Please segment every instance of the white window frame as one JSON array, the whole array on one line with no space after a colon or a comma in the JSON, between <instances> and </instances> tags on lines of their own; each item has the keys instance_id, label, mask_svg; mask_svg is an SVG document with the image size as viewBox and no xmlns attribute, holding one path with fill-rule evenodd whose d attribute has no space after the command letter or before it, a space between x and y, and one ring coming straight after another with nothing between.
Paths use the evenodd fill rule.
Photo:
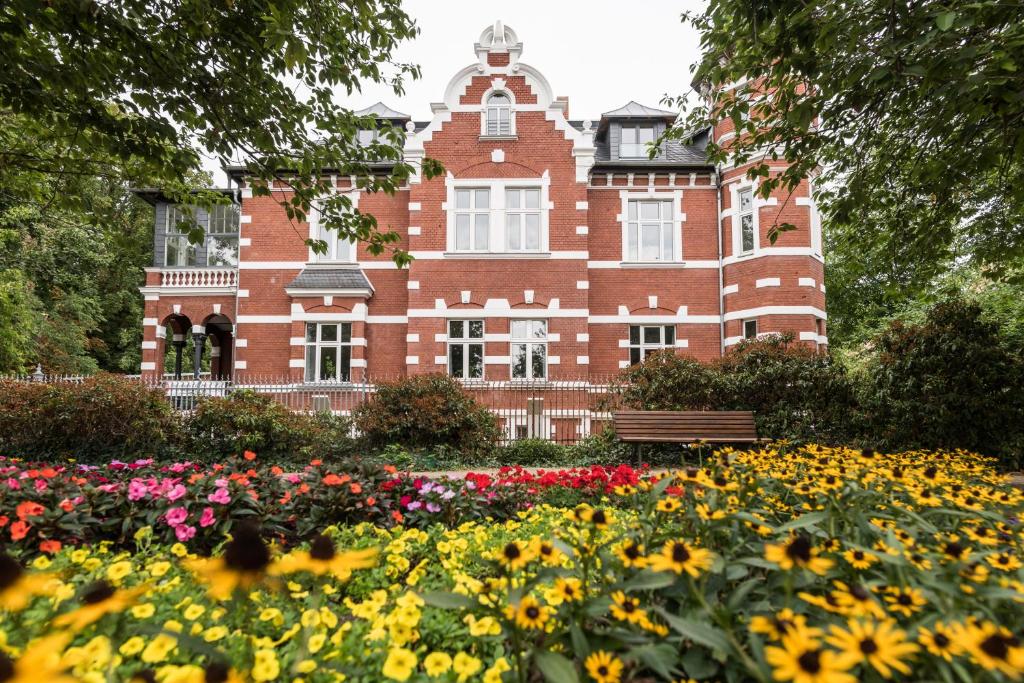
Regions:
<instances>
[{"instance_id":1,"label":"white window frame","mask_svg":"<svg viewBox=\"0 0 1024 683\"><path fill-rule=\"evenodd\" d=\"M469 382L483 380L486 372L485 337L486 324L484 319L476 318L455 318L446 320L447 344L447 354L448 374L456 379ZM476 377L469 376L470 364L470 346L480 346L480 375ZM456 369L452 362L452 347L462 346L462 360L461 375L454 374ZM471 323L480 323L480 335L476 337L468 335ZM462 323L462 336L456 336L452 334L452 323Z\"/></svg>"},{"instance_id":2,"label":"white window frame","mask_svg":"<svg viewBox=\"0 0 1024 683\"><path fill-rule=\"evenodd\" d=\"M214 205L209 212L208 219L206 246L207 267L237 268L239 256L240 216L240 208L236 203L221 205ZM234 263L217 264L211 263L211 259L214 254L213 244L218 241L234 245Z\"/></svg>"},{"instance_id":3,"label":"white window frame","mask_svg":"<svg viewBox=\"0 0 1024 683\"><path fill-rule=\"evenodd\" d=\"M177 223L188 218L187 212L176 204L167 204L165 212L164 247L164 266L170 268L192 268L200 266L199 262L198 245L194 245L189 241L187 233L180 232L177 227ZM186 256L184 264L180 257L176 263L170 263L168 259L170 251L168 247L172 241L179 245L176 253L190 255L191 259ZM194 207L191 220L196 222L196 215Z\"/></svg>"},{"instance_id":4,"label":"white window frame","mask_svg":"<svg viewBox=\"0 0 1024 683\"><path fill-rule=\"evenodd\" d=\"M485 257L490 255L532 257L549 253L549 222L552 205L549 198L550 175L546 170L540 178L498 178L456 179L450 173L446 178L447 199L442 205L447 217L446 254L456 256L475 255ZM540 248L536 250L508 251L508 238L506 228L506 192L510 189L515 190L540 189ZM457 208L456 191L467 189L489 189L489 232L487 249L458 249L456 242L456 215L464 210Z\"/></svg>"},{"instance_id":5,"label":"white window frame","mask_svg":"<svg viewBox=\"0 0 1024 683\"><path fill-rule=\"evenodd\" d=\"M626 159L649 159L649 151L650 147L657 139L656 124L651 122L644 123L625 123L621 124L620 132L619 151L619 158ZM629 154L625 153L624 133L627 129L636 131L636 138L639 142L641 129L650 129L653 138L648 142L643 142L629 143L631 149ZM654 159L660 158L662 156L660 147L658 150Z\"/></svg>"},{"instance_id":6,"label":"white window frame","mask_svg":"<svg viewBox=\"0 0 1024 683\"><path fill-rule=\"evenodd\" d=\"M663 191L650 190L637 192L620 190L621 212L617 217L621 227L622 263L637 264L652 264L681 263L683 259L683 224L686 220L686 216L683 210L683 190ZM630 227L629 212L629 202L638 201L664 201L671 202L672 216L670 220L673 241L671 259L661 259L652 261L640 259L641 246L638 240L637 259L630 259L629 239ZM664 255L663 238L661 238L662 251ZM636 220L637 225L642 221Z\"/></svg>"},{"instance_id":7,"label":"white window frame","mask_svg":"<svg viewBox=\"0 0 1024 683\"><path fill-rule=\"evenodd\" d=\"M455 234L453 236L452 246L454 251L463 252L488 252L493 243L492 238L492 225L494 217L491 210L494 200L494 193L490 187L482 185L478 186L456 188L454 195ZM467 218L469 247L460 247L458 236L459 219L463 217ZM486 219L486 228L481 235L478 229L481 218ZM467 206L459 206L459 200L462 195L468 198Z\"/></svg>"},{"instance_id":8,"label":"white window frame","mask_svg":"<svg viewBox=\"0 0 1024 683\"><path fill-rule=\"evenodd\" d=\"M650 353L675 348L676 330L674 325L629 325L629 360L630 364L642 363ZM646 332L649 328L658 330L659 342L646 342ZM638 329L638 343L633 342L633 329ZM633 351L638 351L639 360L633 361ZM668 330L671 330L671 341L667 340Z\"/></svg>"},{"instance_id":9,"label":"white window frame","mask_svg":"<svg viewBox=\"0 0 1024 683\"><path fill-rule=\"evenodd\" d=\"M545 319L532 318L510 319L510 343L509 352L510 366L509 370L511 379L519 381L544 381L548 380L550 355L549 351L549 321ZM514 348L521 345L525 345L525 377L516 377L515 372L516 356ZM542 377L533 377L533 360L538 347L543 349L544 361ZM536 324L543 325L543 337L534 336L533 331ZM521 328L517 335L517 327ZM523 325L526 331L522 332Z\"/></svg>"},{"instance_id":10,"label":"white window frame","mask_svg":"<svg viewBox=\"0 0 1024 683\"><path fill-rule=\"evenodd\" d=\"M303 361L304 379L305 383L344 383L351 382L351 373L353 365L352 356L354 347L352 333L352 322L340 322L327 321L323 322L306 322L303 336L304 357ZM321 348L333 348L337 349L336 357L338 361L335 378L321 379ZM337 333L335 341L326 341L322 340L324 328L334 327ZM341 357L347 347L349 361L347 371L342 370ZM315 329L314 339L310 342L309 335L311 328ZM343 341L346 328L348 332L348 341ZM313 364L310 368L311 353ZM310 369L313 373L311 379Z\"/></svg>"},{"instance_id":11,"label":"white window frame","mask_svg":"<svg viewBox=\"0 0 1024 683\"><path fill-rule=\"evenodd\" d=\"M327 251L323 254L318 254L310 247L308 251L308 263L313 264L339 264L350 265L358 262L358 242L338 240L338 231L332 230L321 230L321 216L318 202L313 202L308 216L309 230L309 237L312 241L321 239L327 243ZM358 208L360 193L355 191L337 192L349 196L353 210ZM343 242L348 242L347 253L339 253L339 245Z\"/></svg>"},{"instance_id":12,"label":"white window frame","mask_svg":"<svg viewBox=\"0 0 1024 683\"><path fill-rule=\"evenodd\" d=\"M543 211L542 206L541 187L506 187L504 199L506 207L504 219L505 250L510 253L527 252L540 252L542 243L542 217ZM536 247L532 248L527 246L527 227L528 217L536 216L538 233ZM534 191L537 195L537 207L526 207L528 195ZM517 238L519 243L519 247L513 247L513 231L511 218L515 217ZM517 196L515 208L511 206L510 197L513 193Z\"/></svg>"},{"instance_id":13,"label":"white window frame","mask_svg":"<svg viewBox=\"0 0 1024 683\"><path fill-rule=\"evenodd\" d=\"M747 319L743 319L741 323L741 339L748 340L757 339L759 335L758 327L759 327L757 318L751 318ZM747 330L748 324L752 324L754 328L752 336L748 335Z\"/></svg>"},{"instance_id":14,"label":"white window frame","mask_svg":"<svg viewBox=\"0 0 1024 683\"><path fill-rule=\"evenodd\" d=\"M760 238L759 217L761 202L757 194L758 185L754 183L734 186L731 191L732 252L734 257L750 256L760 252ZM753 246L752 250L743 250L742 233L742 219L744 215L752 215ZM751 211L740 212L740 194L748 190L751 194Z\"/></svg>"},{"instance_id":15,"label":"white window frame","mask_svg":"<svg viewBox=\"0 0 1024 683\"><path fill-rule=\"evenodd\" d=\"M516 137L516 102L513 92L503 87L492 87L485 92L481 100L481 120L480 137L485 138L503 139ZM507 109L509 120L509 128L507 132L501 132L493 133L489 132L489 116L492 111L496 112L502 109L506 109L505 105L492 106L489 101L493 95L501 95L507 98L509 102Z\"/></svg>"}]
</instances>

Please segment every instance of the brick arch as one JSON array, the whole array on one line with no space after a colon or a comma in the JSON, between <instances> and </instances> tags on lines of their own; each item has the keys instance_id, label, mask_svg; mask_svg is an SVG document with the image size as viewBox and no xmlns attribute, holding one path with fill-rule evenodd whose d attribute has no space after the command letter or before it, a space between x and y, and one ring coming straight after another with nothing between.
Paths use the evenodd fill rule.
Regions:
<instances>
[{"instance_id":1,"label":"brick arch","mask_svg":"<svg viewBox=\"0 0 1024 683\"><path fill-rule=\"evenodd\" d=\"M457 179L472 178L539 178L543 177L543 172L516 162L507 162L497 163L490 161L483 161L463 168L453 173Z\"/></svg>"}]
</instances>

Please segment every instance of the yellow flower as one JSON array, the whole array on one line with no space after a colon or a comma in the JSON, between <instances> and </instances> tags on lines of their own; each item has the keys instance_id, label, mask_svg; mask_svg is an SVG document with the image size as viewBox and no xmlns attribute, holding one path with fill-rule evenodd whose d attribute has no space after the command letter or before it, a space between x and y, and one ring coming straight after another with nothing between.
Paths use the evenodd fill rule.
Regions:
<instances>
[{"instance_id":1,"label":"yellow flower","mask_svg":"<svg viewBox=\"0 0 1024 683\"><path fill-rule=\"evenodd\" d=\"M789 570L795 567L804 568L818 575L823 575L833 566L834 562L828 559L819 557L819 549L814 547L809 538L801 533L791 537L784 545L765 544L765 559L776 564L783 570Z\"/></svg>"},{"instance_id":2,"label":"yellow flower","mask_svg":"<svg viewBox=\"0 0 1024 683\"><path fill-rule=\"evenodd\" d=\"M188 555L188 551L186 547L181 543L176 543L171 546L171 553L177 557L182 558L186 557Z\"/></svg>"},{"instance_id":3,"label":"yellow flower","mask_svg":"<svg viewBox=\"0 0 1024 683\"><path fill-rule=\"evenodd\" d=\"M207 629L203 633L203 639L207 642L216 642L227 636L228 630L225 626L213 626Z\"/></svg>"},{"instance_id":4,"label":"yellow flower","mask_svg":"<svg viewBox=\"0 0 1024 683\"><path fill-rule=\"evenodd\" d=\"M615 548L615 553L622 563L624 567L641 569L646 566L647 560L644 556L644 546L630 539L624 541Z\"/></svg>"},{"instance_id":5,"label":"yellow flower","mask_svg":"<svg viewBox=\"0 0 1024 683\"><path fill-rule=\"evenodd\" d=\"M141 656L141 660L149 664L163 662L167 657L177 646L177 638L168 634L161 633L153 638L143 651Z\"/></svg>"},{"instance_id":6,"label":"yellow flower","mask_svg":"<svg viewBox=\"0 0 1024 683\"><path fill-rule=\"evenodd\" d=\"M796 683L856 683L856 678L846 672L849 667L840 662L835 652L821 649L816 639L806 637L799 634L789 634L783 637L781 647L770 646L765 648L765 656L768 663L773 669L773 678L778 681L792 681Z\"/></svg>"},{"instance_id":7,"label":"yellow flower","mask_svg":"<svg viewBox=\"0 0 1024 683\"><path fill-rule=\"evenodd\" d=\"M107 614L124 611L136 601L137 597L148 589L144 586L138 586L131 589L117 591L109 583L101 580L87 586L82 594L82 606L71 612L60 615L54 619L54 625L77 632L100 619Z\"/></svg>"},{"instance_id":8,"label":"yellow flower","mask_svg":"<svg viewBox=\"0 0 1024 683\"><path fill-rule=\"evenodd\" d=\"M803 640L819 638L822 634L820 629L808 626L804 615L794 613L791 609L785 608L773 616L756 615L750 619L750 630L755 633L766 635L772 640L780 640L789 633L798 633Z\"/></svg>"},{"instance_id":9,"label":"yellow flower","mask_svg":"<svg viewBox=\"0 0 1024 683\"><path fill-rule=\"evenodd\" d=\"M250 674L253 680L258 682L269 681L276 679L280 672L280 666L275 651L268 648L262 648L255 651L254 656L254 662Z\"/></svg>"},{"instance_id":10,"label":"yellow flower","mask_svg":"<svg viewBox=\"0 0 1024 683\"><path fill-rule=\"evenodd\" d=\"M185 619L190 621L194 621L204 614L206 610L202 605L192 604L186 608L183 614Z\"/></svg>"},{"instance_id":11,"label":"yellow flower","mask_svg":"<svg viewBox=\"0 0 1024 683\"><path fill-rule=\"evenodd\" d=\"M682 505L678 498L672 497L666 497L658 500L656 504L656 510L662 512L671 513L680 509Z\"/></svg>"},{"instance_id":12,"label":"yellow flower","mask_svg":"<svg viewBox=\"0 0 1024 683\"><path fill-rule=\"evenodd\" d=\"M34 596L46 593L47 584L54 578L48 574L26 573L15 559L5 553L0 553L0 609L13 612L20 611L26 607Z\"/></svg>"},{"instance_id":13,"label":"yellow flower","mask_svg":"<svg viewBox=\"0 0 1024 683\"><path fill-rule=\"evenodd\" d=\"M163 576L171 569L171 564L166 561L158 561L150 565L148 570L151 576L158 578Z\"/></svg>"},{"instance_id":14,"label":"yellow flower","mask_svg":"<svg viewBox=\"0 0 1024 683\"><path fill-rule=\"evenodd\" d=\"M13 662L6 654L0 652L0 671L4 671L3 683L75 683L76 679L63 673L67 664L62 660L61 653L73 637L68 633L56 633L30 642L18 660Z\"/></svg>"},{"instance_id":15,"label":"yellow flower","mask_svg":"<svg viewBox=\"0 0 1024 683\"><path fill-rule=\"evenodd\" d=\"M321 534L314 537L309 551L292 551L271 568L271 574L289 574L297 572L307 572L318 576L329 575L340 581L347 581L351 576L352 570L370 568L376 566L379 552L377 548L371 548L342 552L338 552L332 539L328 536Z\"/></svg>"},{"instance_id":16,"label":"yellow flower","mask_svg":"<svg viewBox=\"0 0 1024 683\"><path fill-rule=\"evenodd\" d=\"M256 526L249 523L242 523L235 526L232 539L225 547L223 556L213 559L193 559L186 562L186 567L201 580L207 584L210 596L219 600L225 600L237 591L248 591L262 582L271 560L270 552Z\"/></svg>"},{"instance_id":17,"label":"yellow flower","mask_svg":"<svg viewBox=\"0 0 1024 683\"><path fill-rule=\"evenodd\" d=\"M483 678L484 683L502 683L502 673L512 670L508 661L503 657L499 657L492 666L485 671Z\"/></svg>"},{"instance_id":18,"label":"yellow flower","mask_svg":"<svg viewBox=\"0 0 1024 683\"><path fill-rule=\"evenodd\" d=\"M449 671L452 665L452 658L446 653L438 651L430 653L425 659L423 663L426 673L431 677L438 677Z\"/></svg>"},{"instance_id":19,"label":"yellow flower","mask_svg":"<svg viewBox=\"0 0 1024 683\"><path fill-rule=\"evenodd\" d=\"M551 608L547 606L542 606L532 595L527 595L522 598L518 605L508 607L509 617L514 619L517 625L522 628L531 629L541 629L550 616Z\"/></svg>"},{"instance_id":20,"label":"yellow flower","mask_svg":"<svg viewBox=\"0 0 1024 683\"><path fill-rule=\"evenodd\" d=\"M963 653L963 647L959 640L960 632L958 628L953 628L940 621L934 624L931 630L922 627L918 629L918 641L930 653L947 661L952 661L952 657L957 656Z\"/></svg>"},{"instance_id":21,"label":"yellow flower","mask_svg":"<svg viewBox=\"0 0 1024 683\"><path fill-rule=\"evenodd\" d=\"M959 640L970 654L972 660L987 671L999 671L1013 680L1020 680L1024 671L1024 644L1006 628L987 621L978 623L970 623L963 629L962 636Z\"/></svg>"},{"instance_id":22,"label":"yellow flower","mask_svg":"<svg viewBox=\"0 0 1024 683\"><path fill-rule=\"evenodd\" d=\"M712 555L708 550L692 546L680 540L666 542L660 552L648 558L648 566L655 571L672 571L679 575L685 572L692 577L697 577L701 572L710 568L713 560Z\"/></svg>"},{"instance_id":23,"label":"yellow flower","mask_svg":"<svg viewBox=\"0 0 1024 683\"><path fill-rule=\"evenodd\" d=\"M906 675L912 671L904 660L909 658L920 649L915 643L907 641L905 632L897 628L894 620L877 621L869 620L849 620L846 631L835 624L831 628L831 636L826 639L828 643L839 650L839 665L848 668L866 661L884 678L892 678L893 670Z\"/></svg>"},{"instance_id":24,"label":"yellow flower","mask_svg":"<svg viewBox=\"0 0 1024 683\"><path fill-rule=\"evenodd\" d=\"M598 683L617 683L620 681L623 667L622 661L613 654L603 650L597 650L590 654L585 661L584 665L591 678Z\"/></svg>"},{"instance_id":25,"label":"yellow flower","mask_svg":"<svg viewBox=\"0 0 1024 683\"><path fill-rule=\"evenodd\" d=\"M905 588L891 587L887 591L885 599L889 604L889 610L901 614L906 617L910 617L928 603L918 589L909 587Z\"/></svg>"},{"instance_id":26,"label":"yellow flower","mask_svg":"<svg viewBox=\"0 0 1024 683\"><path fill-rule=\"evenodd\" d=\"M615 591L611 596L613 602L610 607L610 611L616 619L630 623L637 624L646 618L646 611L640 607L640 603L638 599L628 596L622 591Z\"/></svg>"},{"instance_id":27,"label":"yellow flower","mask_svg":"<svg viewBox=\"0 0 1024 683\"><path fill-rule=\"evenodd\" d=\"M124 560L109 565L106 572L107 579L116 585L134 570L130 561Z\"/></svg>"},{"instance_id":28,"label":"yellow flower","mask_svg":"<svg viewBox=\"0 0 1024 683\"><path fill-rule=\"evenodd\" d=\"M145 619L151 617L155 612L155 606L151 603L144 603L133 606L130 611L133 617L140 619Z\"/></svg>"},{"instance_id":29,"label":"yellow flower","mask_svg":"<svg viewBox=\"0 0 1024 683\"><path fill-rule=\"evenodd\" d=\"M459 683L461 683L477 673L482 667L482 662L478 659L464 652L458 652L453 661L453 669L458 676Z\"/></svg>"},{"instance_id":30,"label":"yellow flower","mask_svg":"<svg viewBox=\"0 0 1024 683\"><path fill-rule=\"evenodd\" d=\"M528 545L518 541L510 541L502 548L497 557L498 561L510 571L515 571L521 568L534 559L532 550Z\"/></svg>"},{"instance_id":31,"label":"yellow flower","mask_svg":"<svg viewBox=\"0 0 1024 683\"><path fill-rule=\"evenodd\" d=\"M861 570L869 568L873 564L878 561L877 555L858 549L850 549L843 553L843 558L855 569Z\"/></svg>"},{"instance_id":32,"label":"yellow flower","mask_svg":"<svg viewBox=\"0 0 1024 683\"><path fill-rule=\"evenodd\" d=\"M139 636L132 636L119 647L119 653L127 657L133 656L141 652L145 645L144 639Z\"/></svg>"},{"instance_id":33,"label":"yellow flower","mask_svg":"<svg viewBox=\"0 0 1024 683\"><path fill-rule=\"evenodd\" d=\"M412 674L417 664L417 659L415 654L410 650L399 647L389 649L388 655L383 665L382 672L384 676L393 680L402 681L406 681Z\"/></svg>"}]
</instances>

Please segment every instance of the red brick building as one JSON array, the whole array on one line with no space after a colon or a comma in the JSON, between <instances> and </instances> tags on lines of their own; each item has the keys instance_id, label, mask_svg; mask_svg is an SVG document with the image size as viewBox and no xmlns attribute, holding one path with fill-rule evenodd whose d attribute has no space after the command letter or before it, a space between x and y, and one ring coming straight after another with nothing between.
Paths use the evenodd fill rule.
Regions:
<instances>
[{"instance_id":1,"label":"red brick building","mask_svg":"<svg viewBox=\"0 0 1024 683\"><path fill-rule=\"evenodd\" d=\"M520 60L522 45L514 31L498 23L484 31L475 46L477 60L452 77L430 121L418 122L379 103L365 112L406 127L405 160L414 165L426 156L441 161L447 170L443 178L414 177L395 195L360 193L346 176L331 179L361 211L373 214L381 227L395 230L414 259L408 269L327 234L329 253L315 256L302 239L320 236L316 215L300 225L289 221L278 202L286 196L253 197L240 170L232 170L236 205L196 216L208 231L205 244L193 245L175 230L178 211L155 194L141 193L156 206L155 262L147 273L142 373L151 376L164 372L165 354L181 354L192 334L213 375L241 377L252 374L290 376L295 382L344 381L352 377L447 372L462 378L559 380L610 376L655 349L670 348L705 361L718 357L744 337L787 330L811 346L827 344L820 223L806 183L793 194L759 198L743 167L713 167L703 151L711 136L724 141L732 134L730 122L698 134L690 146L668 141L650 160L647 143L657 139L676 114L633 103L590 119L570 119L568 99L557 97L541 72ZM797 226L770 245L766 232L777 221Z\"/></svg>"}]
</instances>

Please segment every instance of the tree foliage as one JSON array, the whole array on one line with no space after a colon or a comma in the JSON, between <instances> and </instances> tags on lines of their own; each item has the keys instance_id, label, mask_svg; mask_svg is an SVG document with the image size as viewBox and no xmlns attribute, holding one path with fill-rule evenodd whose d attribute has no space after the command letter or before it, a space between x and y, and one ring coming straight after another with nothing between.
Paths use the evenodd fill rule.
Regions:
<instances>
[{"instance_id":1,"label":"tree foliage","mask_svg":"<svg viewBox=\"0 0 1024 683\"><path fill-rule=\"evenodd\" d=\"M400 94L405 79L420 75L417 66L396 61L392 53L400 42L414 37L418 30L397 0L254 0L234 3L221 0L112 0L107 2L11 0L0 8L0 129L19 117L24 136L0 135L0 172L123 179L124 164L132 164L135 178L144 178L178 198L207 205L217 201L217 194L189 194L191 176L200 169L204 153L226 163L239 157L254 181L254 194L270 195L272 188L284 185L295 192L282 202L290 218L302 219L316 199L327 227L367 242L372 253L381 253L398 239L394 231L352 208L348 196L331 193L325 170L356 177L358 185L369 191L394 191L415 169L400 160L404 131L389 128L375 144L359 147L356 132L377 122L335 104L335 94L356 92L365 82L387 82ZM422 170L429 176L439 170L437 163L425 159ZM64 194L52 200L77 204L82 198ZM378 162L394 162L393 170L380 173ZM394 258L403 262L408 255L394 250ZM202 232L197 226L192 235L198 241Z\"/></svg>"},{"instance_id":2,"label":"tree foliage","mask_svg":"<svg viewBox=\"0 0 1024 683\"><path fill-rule=\"evenodd\" d=\"M945 270L951 262L969 261L1000 277L1010 274L1024 249L1024 6L999 0L927 0L911 3L882 0L819 0L809 3L802 0L710 0L704 12L684 15L700 32L704 55L694 75L710 99L690 112L689 130L731 118L739 133L735 139L708 148L713 161L755 162L750 175L762 177L760 191L766 195L777 187L793 189L801 179L818 172L819 201L829 227L851 226L844 236L856 248L884 255L886 270L903 271L901 278L921 284ZM769 174L768 165L782 159L789 165L781 174ZM885 295L873 288L870 296Z\"/></svg>"}]
</instances>

